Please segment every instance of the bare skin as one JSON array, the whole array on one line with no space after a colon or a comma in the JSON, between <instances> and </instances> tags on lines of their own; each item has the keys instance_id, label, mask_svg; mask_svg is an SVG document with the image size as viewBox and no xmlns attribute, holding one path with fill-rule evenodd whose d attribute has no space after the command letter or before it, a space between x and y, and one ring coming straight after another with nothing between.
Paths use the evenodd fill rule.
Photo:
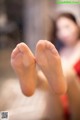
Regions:
<instances>
[{"instance_id":1,"label":"bare skin","mask_svg":"<svg viewBox=\"0 0 80 120\"><path fill-rule=\"evenodd\" d=\"M36 86L36 62L34 57L32 53L28 47L25 43L20 43L20 45L19 43L13 51L11 57L11 64L18 77L19 78L22 91L26 96L30 96L34 93Z\"/></svg>"},{"instance_id":2,"label":"bare skin","mask_svg":"<svg viewBox=\"0 0 80 120\"><path fill-rule=\"evenodd\" d=\"M53 91L55 91L55 93L60 94L61 94L65 93L67 89L66 85L66 81L65 81L61 65L61 62L60 57L54 45L48 41L46 40L41 40L37 43L36 50L36 59L37 63L43 72L47 79L49 84Z\"/></svg>"},{"instance_id":3,"label":"bare skin","mask_svg":"<svg viewBox=\"0 0 80 120\"><path fill-rule=\"evenodd\" d=\"M36 69L36 61L42 71L46 77L50 86L55 93L59 94L63 94L65 93L67 88L66 86L66 82L65 82L62 70L60 57L55 47L49 42L45 40L46 41L41 40L37 43L35 57L34 56L28 47L25 43L21 43L17 45L15 49L13 51L11 57L11 62L12 66L18 77L19 78L22 91L26 96L31 96L34 92L36 88L37 79L39 78L40 80L40 76L38 76L38 71ZM42 77L41 78L42 80Z\"/></svg>"}]
</instances>

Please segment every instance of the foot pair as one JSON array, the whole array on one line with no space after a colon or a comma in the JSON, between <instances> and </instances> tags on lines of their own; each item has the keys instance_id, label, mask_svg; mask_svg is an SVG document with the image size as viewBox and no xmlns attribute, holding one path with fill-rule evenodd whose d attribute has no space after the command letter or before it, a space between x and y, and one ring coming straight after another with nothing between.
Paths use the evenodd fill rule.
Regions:
<instances>
[{"instance_id":1,"label":"foot pair","mask_svg":"<svg viewBox=\"0 0 80 120\"><path fill-rule=\"evenodd\" d=\"M25 43L21 43L17 45L15 49L13 51L11 57L11 62L12 66L18 77L20 81L21 88L23 92L26 96L31 96L34 92L36 88L37 77L36 62L46 77L48 81L50 86L52 89L53 90L57 93L65 93L66 89L66 82L65 82L62 70L60 57L54 45L52 44L48 41L44 40L40 40L37 44L36 48L35 57L29 48Z\"/></svg>"}]
</instances>

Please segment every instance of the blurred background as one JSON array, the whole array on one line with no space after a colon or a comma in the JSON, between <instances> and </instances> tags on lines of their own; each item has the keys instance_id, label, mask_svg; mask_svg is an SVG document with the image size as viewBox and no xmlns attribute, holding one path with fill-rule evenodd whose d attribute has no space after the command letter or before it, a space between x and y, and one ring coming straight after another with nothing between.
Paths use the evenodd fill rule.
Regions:
<instances>
[{"instance_id":1,"label":"blurred background","mask_svg":"<svg viewBox=\"0 0 80 120\"><path fill-rule=\"evenodd\" d=\"M41 98L41 102L43 103L37 103L38 104L40 104L44 105L43 109L46 106L44 101L47 95L48 94L40 91L40 90L36 92L34 96L31 98L30 99L23 96L22 95L21 91L17 90L19 86L16 87L12 87L10 88L14 90L10 93L10 89L9 89L8 85L14 84L14 86L17 84L17 78L14 72L11 67L10 62L10 56L12 51L18 43L23 42L25 42L30 48L33 52L34 54L36 43L41 39L48 39L49 41L49 36L51 25L51 20L53 20L56 16L58 14L62 12L69 12L73 13L76 17L79 24L80 24L80 5L60 5L56 4L56 0L0 0L0 91L2 96L1 103L0 101L1 106L0 110L11 110L11 114L13 119L18 120L18 118L14 117L17 115L13 114L16 112L18 115L17 110L19 113L19 110L23 109L23 111L27 111L26 109L24 110L24 108L20 108L20 106L28 106L27 109L29 109L29 104L31 105L36 95L36 101L39 102ZM16 98L17 104L16 102L13 108L12 104L14 104L13 100L15 100ZM21 101L18 106L18 101L20 100ZM28 101L28 103L27 103L23 101ZM35 110L31 108L31 110L32 110L34 111ZM8 103L6 102L5 101L5 100L9 102ZM25 117L25 112L23 113ZM35 105L36 103L35 101L34 103ZM15 108L19 108L17 109L15 110ZM41 114L42 115L43 115L42 111ZM9 95L14 94L11 96ZM29 120L29 117L28 119L25 120ZM19 95L20 92L21 95ZM24 99L21 98L24 97ZM11 97L14 96L16 97ZM59 112L61 111L60 109ZM20 119L23 120L25 119Z\"/></svg>"}]
</instances>

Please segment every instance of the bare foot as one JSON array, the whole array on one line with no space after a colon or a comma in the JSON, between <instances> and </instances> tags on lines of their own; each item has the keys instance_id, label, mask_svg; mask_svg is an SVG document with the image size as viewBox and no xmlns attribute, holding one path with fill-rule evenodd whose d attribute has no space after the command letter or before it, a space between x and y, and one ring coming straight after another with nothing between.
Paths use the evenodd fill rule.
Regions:
<instances>
[{"instance_id":1,"label":"bare foot","mask_svg":"<svg viewBox=\"0 0 80 120\"><path fill-rule=\"evenodd\" d=\"M19 78L22 91L26 96L30 96L34 93L36 86L36 66L35 59L32 53L28 47L25 43L20 43L20 45L19 43L13 51L11 55L11 64L18 77Z\"/></svg>"},{"instance_id":2,"label":"bare foot","mask_svg":"<svg viewBox=\"0 0 80 120\"><path fill-rule=\"evenodd\" d=\"M54 45L48 41L46 40L41 40L37 43L36 50L36 54L35 52L36 58L36 60L39 66L47 78L49 83L49 84L53 90L57 93L61 94L65 93L67 88L66 86L66 82L64 78L62 69L60 57Z\"/></svg>"}]
</instances>

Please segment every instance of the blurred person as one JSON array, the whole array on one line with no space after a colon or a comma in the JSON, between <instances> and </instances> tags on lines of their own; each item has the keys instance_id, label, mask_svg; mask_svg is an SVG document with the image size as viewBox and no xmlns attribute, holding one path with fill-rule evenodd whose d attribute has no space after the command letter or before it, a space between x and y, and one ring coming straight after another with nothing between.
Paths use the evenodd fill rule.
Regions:
<instances>
[{"instance_id":1,"label":"blurred person","mask_svg":"<svg viewBox=\"0 0 80 120\"><path fill-rule=\"evenodd\" d=\"M79 41L76 39L79 39L79 28L76 21L75 17L71 14L67 13L64 14L61 14L58 18L56 22L57 28L57 38L61 40L60 41L64 43L65 46L61 49L60 54L61 56L63 69L65 77L68 81L70 87L70 84L72 80L74 81L72 86L70 88L69 86L68 95L68 100L69 98L71 108L73 108L71 112L72 112L72 116L75 116L72 118L78 118L79 116L78 112L80 111L77 110L79 106L77 105L80 105L76 103L79 103L79 97L78 95L79 91L79 87L77 83L76 79L79 79L76 75L76 77L73 76L76 74L71 74L75 72L72 72L75 65L80 56L79 55L79 46L76 47L76 45L79 45ZM35 87L36 88L35 84L33 83L35 82L29 83L31 84L29 85L33 84L35 85L32 86L33 88L29 89L28 88L30 87L26 87L26 85L26 83L24 88L24 84L26 80L24 79L23 83L22 81L23 79L23 77L19 76L22 80L19 82L22 82L21 84L22 89L24 94L29 95L27 94L25 93L30 93L25 91L30 91L32 89L30 96L32 94L33 94L34 89ZM51 45L48 41L43 42L45 41L39 41L38 45L37 45L38 47L38 54L42 55L39 52L42 52L39 50L42 50L42 46L44 47L45 44L50 44L52 47L52 43ZM27 46L23 43L21 43L21 45L20 43L12 53L14 57L15 59L15 55L17 54L16 51L19 53L20 52L24 53L25 52L21 51L19 45L26 46L22 48L26 48ZM69 59L67 55L69 54L67 53L71 53L70 55L71 59L68 63L69 63L69 67L67 64L64 64L67 57ZM35 78L34 81L35 81L37 77L39 79L41 79L41 78L41 74L40 76L38 76L38 74L35 75L34 73L35 72L30 72L30 77L32 77L34 74L36 77L34 77ZM39 66L42 70L46 77L47 74L45 74L45 70L40 66L43 65L39 63L38 64ZM12 61L12 65L16 72L19 72L18 71L18 70L16 71L16 67L15 67L13 62ZM76 91L78 93L76 94L77 96L77 97L73 94L70 93L74 93L72 92ZM72 99L73 98L77 98L76 101L72 102ZM35 61L38 60L40 62L38 58L36 57L38 59L35 60L35 58L34 57L35 62L37 62ZM73 56L73 50L76 52L74 52L75 54ZM53 85L52 88L54 88L53 86L56 84L51 84ZM64 20L62 21L57 21L59 20ZM71 57L71 54L72 54L73 57ZM62 24L60 23L58 22L62 22ZM20 71L20 69L18 66L17 69L18 67ZM20 75L19 73L16 74ZM70 97L71 97L72 94L72 97L71 99ZM75 37L72 36L75 35ZM42 56L43 58L45 57L43 56ZM63 26L58 26L61 25ZM58 33L61 32L63 33ZM64 33L66 34L61 34ZM19 60L18 63L20 62ZM32 73L33 75L31 76ZM76 108L74 107L77 106ZM41 45L41 49L40 47ZM18 47L18 51L17 49ZM45 49L43 49L44 51ZM15 53L14 55L13 53L14 53ZM48 73L47 71L46 73ZM23 75L25 76L25 74ZM32 78L32 80L34 79ZM74 77L75 79L73 79ZM76 81L76 85L75 83ZM28 86L29 84L27 84ZM29 48L28 49L29 51ZM45 62L46 64L46 61ZM43 64L44 65L44 62ZM34 69L34 66L33 67ZM44 67L45 69L45 66ZM76 69L75 70L76 72ZM27 77L24 77L25 78ZM39 78L38 77L40 77L40 78ZM74 86L76 87L73 87Z\"/></svg>"},{"instance_id":2,"label":"blurred person","mask_svg":"<svg viewBox=\"0 0 80 120\"><path fill-rule=\"evenodd\" d=\"M71 117L73 120L79 120L80 118L80 81L79 83L80 77L80 30L77 22L75 16L70 13L63 13L59 15L56 20L56 39L58 39L61 43L65 44L59 49L60 57L61 55L62 66L65 78L67 82L68 86L67 95L62 97L61 100L62 98L63 105L65 108L65 112L67 112L67 108L69 110L68 112L70 111ZM54 44L54 39L53 42ZM68 108L69 107L69 109Z\"/></svg>"},{"instance_id":3,"label":"blurred person","mask_svg":"<svg viewBox=\"0 0 80 120\"><path fill-rule=\"evenodd\" d=\"M55 120L62 120L62 118L60 118L61 111L60 110L58 107L59 105L59 101L56 100L59 96L60 95L55 95L55 101L53 106L53 98L52 94L48 93L50 95L45 95L48 97L42 96L45 94L40 93L42 92L37 90L37 91L33 96L28 99L27 97L25 99L24 95L22 95L19 87L17 82L13 80L10 79L9 81L6 81L2 87L2 89L0 95L0 108L1 110L5 110L9 111L10 117L11 120L30 119L36 119L41 118L38 116L42 116L41 113L43 113L43 109L47 100L48 105L47 109L47 113L45 112L47 114L52 111L52 113L50 113L49 117L53 118L53 117L55 113L56 115L56 117L54 117ZM66 89L63 84L65 84L64 77L62 71L60 60L57 60L56 63L56 64L59 63L61 74L58 72L56 72L58 70L55 70L55 75L54 77L57 77L59 74L58 80L57 78L53 78L57 80L58 84L57 84L54 79L54 83L55 81L54 89L52 84L52 89L56 92L60 93L58 94L63 94L66 90L64 89ZM28 69L25 69L26 74L26 79L27 83L30 79L28 78L31 77L32 79L33 81L31 82L35 82L34 81L36 75L35 74L36 69L35 71L33 68L34 64L31 69L30 67L24 67ZM55 55L56 53L58 58L59 58L59 56L57 52L54 46L48 42L46 40L45 43L42 41L41 41L36 45L41 44L42 44L41 47L47 45L49 45L53 47L51 48L54 48L54 52L56 51ZM44 75L44 74L39 71L37 71L37 81L38 80L45 80L47 81ZM20 45L22 45L25 50L24 51L25 55L31 55L31 56L27 56L31 58L33 56L31 54L27 54L32 52L28 51L27 46L25 48L25 45L23 44L19 44L19 46L22 50L22 46L21 48ZM41 87L39 81L37 82L38 90L40 86L41 88L40 90L42 90L42 84ZM33 69L33 75L32 77L31 75L32 73L29 75L29 68L31 73ZM25 86L29 84L25 84L25 81L24 83L24 88L28 88L29 87ZM30 83L30 87L34 87L33 85L34 83ZM30 96L32 93L30 94L28 90L27 94L28 92L27 96ZM51 68L49 67L50 69L47 71L46 72L46 76L48 71L50 71ZM30 60L29 62L34 61L31 59L28 60ZM37 100L38 99L42 99L43 101L39 100L41 101ZM50 107L54 107L54 109L50 109L52 108ZM21 77L20 79L25 79ZM40 98L38 98L36 99L36 96ZM58 66L55 68L58 69ZM22 51L20 51L21 53L22 55ZM24 56L24 60L26 60L25 58ZM52 75L50 76L52 77L54 76ZM25 90L22 92L26 92ZM10 6L13 8L15 7ZM57 58L56 57L55 61L57 59ZM26 61L27 64L28 61ZM53 64L52 62L53 66L55 63ZM46 97L45 98L45 99L42 98ZM30 105L31 103L33 105ZM42 60L43 62L43 57ZM24 76L25 78L25 75L23 75ZM52 78L50 78L50 79L51 80ZM47 82L46 83L48 86ZM59 91L58 89L59 86ZM39 106L42 105L44 106ZM9 12L11 12L10 10ZM52 49L51 51L53 51ZM22 66L21 64L20 66ZM48 67L47 65L46 67ZM49 77L48 75L47 77ZM45 104L44 102L45 100ZM47 116L46 114L45 116ZM17 64L17 61L16 62ZM19 66L18 67L19 69ZM22 83L21 84L22 86ZM30 104L29 103L30 101Z\"/></svg>"},{"instance_id":4,"label":"blurred person","mask_svg":"<svg viewBox=\"0 0 80 120\"><path fill-rule=\"evenodd\" d=\"M54 92L58 95L53 95L54 97L51 98L52 94L50 91L48 98L47 96L46 102L47 100L48 102L48 106L46 110L48 115L50 111L51 112L50 115L52 118L55 118L55 120L61 119L62 120L62 115L60 106L60 102L59 95L57 94L61 94L60 95L65 93L67 88L66 87L66 81L64 79L63 73L61 65L60 57L54 45L52 45L49 41L43 40L41 40L37 43L36 48L35 57L27 45L23 43L18 44L14 50L13 51L11 56L12 58L11 60L12 66L18 76L18 77L20 81L21 87L23 92L26 96L30 96L33 95L34 92L37 87L40 88L37 86L41 86L42 83L46 81L46 86L48 86L47 79L48 79L50 85L51 85L53 93L54 94ZM54 57L49 57L48 56L47 52L50 52L51 56L54 54ZM51 66L53 66L51 75L48 73L51 69L50 65ZM43 70L41 71L36 69L36 65L38 65L39 69ZM49 63L50 59L54 59L54 62L50 63L52 62ZM54 65L57 65L56 69L54 69ZM43 61L44 58L46 58L44 62L43 64ZM50 51L50 50L54 52L52 54ZM46 56L43 55L46 53ZM47 78L45 77L46 75L47 77ZM41 87L40 91L42 89ZM52 102L53 100L54 102L54 103ZM55 75L52 74L54 73ZM40 59L39 57L40 55ZM53 110L52 108L53 106ZM41 64L43 65L40 65ZM45 71L46 70L48 71Z\"/></svg>"},{"instance_id":5,"label":"blurred person","mask_svg":"<svg viewBox=\"0 0 80 120\"><path fill-rule=\"evenodd\" d=\"M38 83L39 85L39 80L46 81L46 86L48 86L51 90L55 92L52 92L57 94L57 96L61 95L65 93L67 88L66 85L66 81L64 79L63 72L62 70L60 57L58 53L58 52L53 44L46 40L40 40L37 44L36 48L35 57L29 48L25 43L21 43L17 45L15 49L13 51L11 57L11 62L12 66L16 73L19 79L22 91L26 96L30 96L33 95L34 92L37 87ZM62 120L62 118L60 118L60 116L61 115L60 112L58 113L59 112L55 113L56 115L55 119L57 120L60 119ZM55 100L56 105L54 106L52 105L54 108L55 106L56 111L54 111L54 112L58 111L57 104L56 97ZM37 70L36 65L38 65L39 69L41 69L43 73L39 73L41 72ZM50 111L51 107L50 109L51 105L50 106L48 106L48 108ZM49 61L52 59L54 59L54 61ZM50 98L49 102L50 102L52 103ZM51 111L52 113L53 115L53 110ZM58 117L57 115L59 114L60 114ZM48 85L49 82L49 87ZM53 117L52 115L50 116ZM53 97L52 98L53 100Z\"/></svg>"}]
</instances>

